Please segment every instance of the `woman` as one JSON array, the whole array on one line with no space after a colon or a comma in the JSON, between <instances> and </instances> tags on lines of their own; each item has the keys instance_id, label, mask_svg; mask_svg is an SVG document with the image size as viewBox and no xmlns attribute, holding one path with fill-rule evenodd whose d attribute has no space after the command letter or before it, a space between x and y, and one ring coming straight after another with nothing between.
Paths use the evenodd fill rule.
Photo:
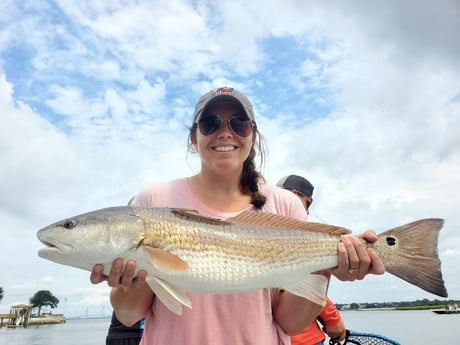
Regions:
<instances>
[{"instance_id":1,"label":"woman","mask_svg":"<svg viewBox=\"0 0 460 345\"><path fill-rule=\"evenodd\" d=\"M384 270L382 262L372 250L366 250L358 237L344 237L339 248L339 265L336 269L322 272L318 277L317 290L311 292L311 300L277 289L263 289L248 293L217 295L190 295L193 309L185 308L183 315L179 316L168 310L155 296L145 281L146 273L141 271L134 278L135 262L129 260L124 268L122 259L114 260L109 277L103 276L101 265L95 265L90 280L96 284L106 279L111 288L111 302L119 320L129 326L145 316L144 334L140 344L289 344L289 336L303 330L321 311L331 273L343 280L361 279L368 273L382 274ZM305 212L299 199L288 191L263 183L263 178L255 167L256 147L263 160L263 146L255 121L252 105L243 94L231 88L220 88L210 91L202 96L196 105L193 122L189 135L189 149L199 154L201 161L201 171L193 176L147 187L133 200L133 205L195 209L203 215L225 219L236 215L244 210L253 209L305 220ZM378 238L374 232L369 231L361 236L372 242Z\"/></svg>"}]
</instances>

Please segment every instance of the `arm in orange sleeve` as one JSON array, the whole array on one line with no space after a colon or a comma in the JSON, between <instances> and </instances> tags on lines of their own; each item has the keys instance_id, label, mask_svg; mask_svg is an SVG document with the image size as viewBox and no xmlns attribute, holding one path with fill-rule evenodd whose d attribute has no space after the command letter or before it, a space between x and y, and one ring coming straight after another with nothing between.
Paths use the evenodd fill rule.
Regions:
<instances>
[{"instance_id":1,"label":"arm in orange sleeve","mask_svg":"<svg viewBox=\"0 0 460 345\"><path fill-rule=\"evenodd\" d=\"M345 339L346 332L346 328L340 313L333 302L327 297L326 303L319 316L321 318L323 325L323 331L331 338L338 338L339 342Z\"/></svg>"}]
</instances>

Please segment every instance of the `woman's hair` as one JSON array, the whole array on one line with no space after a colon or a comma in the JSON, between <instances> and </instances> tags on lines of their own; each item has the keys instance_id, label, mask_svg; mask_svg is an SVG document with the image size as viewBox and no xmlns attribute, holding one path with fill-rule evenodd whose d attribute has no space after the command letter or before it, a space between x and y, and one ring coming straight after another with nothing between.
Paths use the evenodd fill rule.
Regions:
<instances>
[{"instance_id":1,"label":"woman's hair","mask_svg":"<svg viewBox=\"0 0 460 345\"><path fill-rule=\"evenodd\" d=\"M262 174L258 171L255 163L255 159L257 154L255 147L257 147L260 161L259 168L262 168L265 160L265 154L266 152L264 140L262 136L258 130L256 125L254 123L253 130L256 135L256 139L247 158L243 164L243 170L240 182L240 190L245 194L251 196L251 204L257 209L261 209L264 205L266 201L266 197L259 191L258 182L264 182L265 180ZM189 129L188 146L188 153L196 153L196 150L193 144L194 139L196 139L197 128L198 128L196 121Z\"/></svg>"}]
</instances>

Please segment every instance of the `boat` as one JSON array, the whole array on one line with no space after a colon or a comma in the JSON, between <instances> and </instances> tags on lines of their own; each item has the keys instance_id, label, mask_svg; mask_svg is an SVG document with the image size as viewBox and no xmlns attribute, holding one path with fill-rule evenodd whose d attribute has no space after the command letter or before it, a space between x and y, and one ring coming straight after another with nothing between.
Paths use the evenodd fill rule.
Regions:
<instances>
[{"instance_id":1,"label":"boat","mask_svg":"<svg viewBox=\"0 0 460 345\"><path fill-rule=\"evenodd\" d=\"M460 310L456 304L454 303L453 303L446 306L445 309L441 309L433 310L432 311L437 314L460 314Z\"/></svg>"},{"instance_id":2,"label":"boat","mask_svg":"<svg viewBox=\"0 0 460 345\"><path fill-rule=\"evenodd\" d=\"M460 314L460 310L450 310L442 309L444 310L440 309L442 310L433 310L434 313L439 314Z\"/></svg>"}]
</instances>

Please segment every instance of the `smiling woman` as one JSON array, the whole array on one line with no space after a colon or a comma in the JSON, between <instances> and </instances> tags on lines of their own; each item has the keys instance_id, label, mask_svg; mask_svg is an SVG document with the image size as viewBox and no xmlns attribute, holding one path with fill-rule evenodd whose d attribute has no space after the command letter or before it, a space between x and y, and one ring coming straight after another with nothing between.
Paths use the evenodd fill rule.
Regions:
<instances>
[{"instance_id":1,"label":"smiling woman","mask_svg":"<svg viewBox=\"0 0 460 345\"><path fill-rule=\"evenodd\" d=\"M106 280L111 288L111 303L120 321L129 326L145 316L145 328L141 344L277 344L289 342L289 335L299 332L318 315L322 307L331 273L344 280L362 279L368 273L384 273L383 263L373 251L367 251L359 239L344 238L338 252L339 262L338 268L300 276L308 281L300 296L281 288L260 288L223 294L224 290L214 294L188 293L174 287L164 279L156 280L142 270L137 273L135 260L114 260L107 276L103 275L103 265L94 266L91 276L91 282L98 283ZM263 157L264 151L251 102L240 92L228 86L212 90L204 94L197 103L189 133L189 150L199 154L202 169L196 175L146 187L133 201L132 205L137 206L191 209L205 216L222 219L233 218L250 209L306 220L306 214L299 199L292 193L266 183L254 162L257 152ZM176 254L156 248L152 249L155 255L164 259L161 266L169 269L181 262L180 270L173 270L173 276L190 274L194 277L192 256ZM221 261L204 246L200 255L204 260ZM194 306L180 311L170 307L179 303ZM375 233L369 232L362 236L373 243L377 238ZM350 275L349 270L351 264L361 269L358 274ZM232 232L229 237L243 239L237 232ZM195 238L205 235L204 229L197 229L200 233ZM226 246L220 241L213 241L217 245ZM233 272L242 272L237 267ZM187 283L193 286L192 278ZM251 240L245 244L250 248ZM333 252L338 247L335 242Z\"/></svg>"}]
</instances>

